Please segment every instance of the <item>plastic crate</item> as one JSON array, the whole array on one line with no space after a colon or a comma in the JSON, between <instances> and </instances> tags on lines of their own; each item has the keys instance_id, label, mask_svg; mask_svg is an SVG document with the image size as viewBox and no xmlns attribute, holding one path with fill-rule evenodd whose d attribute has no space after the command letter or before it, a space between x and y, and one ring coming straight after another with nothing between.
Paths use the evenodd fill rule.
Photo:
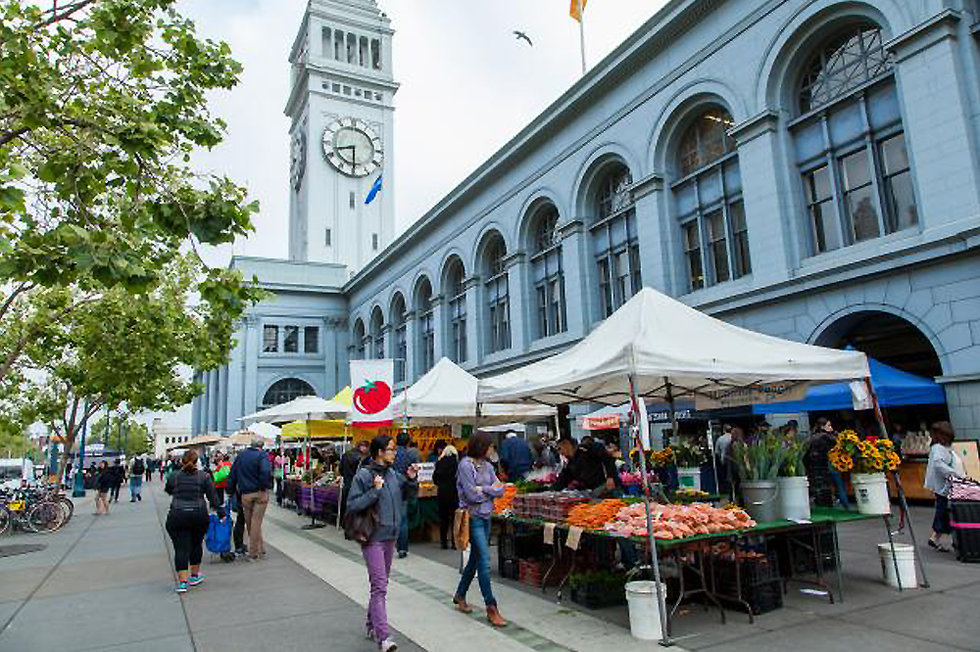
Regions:
<instances>
[{"instance_id":1,"label":"plastic crate","mask_svg":"<svg viewBox=\"0 0 980 652\"><path fill-rule=\"evenodd\" d=\"M761 615L782 608L783 604L782 581L777 579L748 587L743 593L742 598L748 605L752 615ZM742 610L746 606L739 603L733 603L734 608Z\"/></svg>"},{"instance_id":2,"label":"plastic crate","mask_svg":"<svg viewBox=\"0 0 980 652\"><path fill-rule=\"evenodd\" d=\"M592 584L584 584L571 587L571 600L589 609L598 609L626 604L625 586L616 586Z\"/></svg>"},{"instance_id":3,"label":"plastic crate","mask_svg":"<svg viewBox=\"0 0 980 652\"><path fill-rule=\"evenodd\" d=\"M714 565L714 575L716 591L733 596L738 593L738 585L735 579L740 579L743 595L756 586L768 584L781 581L781 575L778 561L773 553L764 557L734 560L734 559L717 558L713 561Z\"/></svg>"},{"instance_id":4,"label":"plastic crate","mask_svg":"<svg viewBox=\"0 0 980 652\"><path fill-rule=\"evenodd\" d=\"M818 556L814 555L809 549L813 547L813 538L811 534L789 534L779 539L778 548L779 563L783 576L788 577L799 575L815 574L817 570L815 563L815 558L819 558L822 572L833 571L836 567L836 560L834 550L833 531L825 530L818 533L817 542Z\"/></svg>"},{"instance_id":5,"label":"plastic crate","mask_svg":"<svg viewBox=\"0 0 980 652\"><path fill-rule=\"evenodd\" d=\"M951 520L954 524L953 531L957 560L968 563L980 563L980 530L976 527L980 522L980 502L972 501L955 501L950 504L951 514ZM961 527L964 525L971 525L975 527Z\"/></svg>"},{"instance_id":6,"label":"plastic crate","mask_svg":"<svg viewBox=\"0 0 980 652\"><path fill-rule=\"evenodd\" d=\"M500 561L499 571L502 578L514 580L519 580L520 574L519 562L514 559L509 559Z\"/></svg>"}]
</instances>

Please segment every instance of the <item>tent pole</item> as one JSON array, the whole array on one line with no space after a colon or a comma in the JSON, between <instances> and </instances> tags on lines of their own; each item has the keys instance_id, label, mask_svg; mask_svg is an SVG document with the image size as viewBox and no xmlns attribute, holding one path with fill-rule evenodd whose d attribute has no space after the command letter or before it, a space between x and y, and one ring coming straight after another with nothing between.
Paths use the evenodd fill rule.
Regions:
<instances>
[{"instance_id":1,"label":"tent pole","mask_svg":"<svg viewBox=\"0 0 980 652\"><path fill-rule=\"evenodd\" d=\"M908 509L904 488L901 482L899 471L895 470L891 473L895 482L901 511L909 531L914 553L922 579L921 586L928 588L929 584L925 570L924 563L917 544L914 528ZM867 390L871 399L875 417L879 427L880 436L887 439L889 438L877 395L869 376L864 379Z\"/></svg>"},{"instance_id":2,"label":"tent pole","mask_svg":"<svg viewBox=\"0 0 980 652\"><path fill-rule=\"evenodd\" d=\"M661 579L657 547L653 529L649 480L647 475L646 454L641 435L641 424L640 420L646 418L646 414L640 414L634 376L630 373L629 381L631 404L634 417L632 428L634 438L640 450L640 465L641 479L644 492L644 501L646 520L648 545L650 550L661 628L661 645L666 646L673 645L669 632L667 620L666 598Z\"/></svg>"}]
</instances>

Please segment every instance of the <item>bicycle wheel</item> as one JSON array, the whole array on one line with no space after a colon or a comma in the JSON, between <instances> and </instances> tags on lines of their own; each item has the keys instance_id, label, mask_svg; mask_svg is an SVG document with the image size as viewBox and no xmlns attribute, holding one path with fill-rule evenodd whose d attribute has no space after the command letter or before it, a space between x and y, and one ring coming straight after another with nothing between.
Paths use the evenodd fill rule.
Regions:
<instances>
[{"instance_id":1,"label":"bicycle wheel","mask_svg":"<svg viewBox=\"0 0 980 652\"><path fill-rule=\"evenodd\" d=\"M65 517L62 526L66 525L71 519L73 515L75 506L72 500L65 496L61 495L57 497L57 501L65 512Z\"/></svg>"},{"instance_id":2,"label":"bicycle wheel","mask_svg":"<svg viewBox=\"0 0 980 652\"><path fill-rule=\"evenodd\" d=\"M38 533L49 533L57 530L64 524L65 514L60 504L52 501L43 501L32 506L28 512L27 517L27 524L29 528Z\"/></svg>"},{"instance_id":3,"label":"bicycle wheel","mask_svg":"<svg viewBox=\"0 0 980 652\"><path fill-rule=\"evenodd\" d=\"M10 513L5 506L0 505L0 536L4 535L10 527L11 521L11 517Z\"/></svg>"}]
</instances>

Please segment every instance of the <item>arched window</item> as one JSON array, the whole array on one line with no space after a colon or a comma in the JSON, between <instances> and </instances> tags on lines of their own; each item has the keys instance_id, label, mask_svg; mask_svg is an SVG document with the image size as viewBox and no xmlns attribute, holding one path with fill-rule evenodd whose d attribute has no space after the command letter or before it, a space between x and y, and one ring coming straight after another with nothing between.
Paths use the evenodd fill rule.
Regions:
<instances>
[{"instance_id":1,"label":"arched window","mask_svg":"<svg viewBox=\"0 0 980 652\"><path fill-rule=\"evenodd\" d=\"M383 315L380 307L376 307L372 313L371 322L371 330L370 337L372 348L371 354L374 359L385 359L385 355L384 322Z\"/></svg>"},{"instance_id":2,"label":"arched window","mask_svg":"<svg viewBox=\"0 0 980 652\"><path fill-rule=\"evenodd\" d=\"M506 265L506 246L502 237L496 233L486 245L484 256L484 266L487 313L489 326L488 337L488 352L493 353L508 349L511 345L509 310L509 300L508 273Z\"/></svg>"},{"instance_id":3,"label":"arched window","mask_svg":"<svg viewBox=\"0 0 980 652\"><path fill-rule=\"evenodd\" d=\"M891 59L883 47L880 28L875 24L851 27L824 43L806 62L796 89L800 116L789 125L804 191L812 253L818 254L915 226L918 220L912 177Z\"/></svg>"},{"instance_id":4,"label":"arched window","mask_svg":"<svg viewBox=\"0 0 980 652\"><path fill-rule=\"evenodd\" d=\"M617 164L607 172L600 182L596 196L595 219L590 228L597 268L599 286L601 317L606 318L640 290L642 283L635 208L631 188L633 181L631 173L625 165Z\"/></svg>"},{"instance_id":5,"label":"arched window","mask_svg":"<svg viewBox=\"0 0 980 652\"><path fill-rule=\"evenodd\" d=\"M311 396L315 395L314 389L306 382L302 380L293 378L288 378L276 382L266 392L262 403L264 407L269 407L285 403L303 396Z\"/></svg>"},{"instance_id":6,"label":"arched window","mask_svg":"<svg viewBox=\"0 0 980 652\"><path fill-rule=\"evenodd\" d=\"M456 363L463 363L467 361L466 311L465 269L461 261L457 258L453 258L448 264L445 275L445 292L448 302L448 310L447 315L448 323L447 334L449 338L448 347L448 357Z\"/></svg>"},{"instance_id":7,"label":"arched window","mask_svg":"<svg viewBox=\"0 0 980 652\"><path fill-rule=\"evenodd\" d=\"M537 209L532 219L530 242L532 277L536 301L536 337L541 338L566 332L566 310L561 238L557 231L559 220L558 209L552 204L548 203Z\"/></svg>"},{"instance_id":8,"label":"arched window","mask_svg":"<svg viewBox=\"0 0 980 652\"><path fill-rule=\"evenodd\" d=\"M366 336L364 324L362 320L358 318L355 322L352 336L353 340L352 344L354 348L354 359L361 360L366 359Z\"/></svg>"},{"instance_id":9,"label":"arched window","mask_svg":"<svg viewBox=\"0 0 980 652\"><path fill-rule=\"evenodd\" d=\"M729 113L720 107L711 107L698 115L684 133L678 149L679 179L672 184L682 235L682 241L687 270L689 291L743 276L751 271L748 238L736 144L727 132L734 123Z\"/></svg>"},{"instance_id":10,"label":"arched window","mask_svg":"<svg viewBox=\"0 0 980 652\"><path fill-rule=\"evenodd\" d=\"M392 302L391 311L391 319L393 338L394 374L396 383L406 382L407 338L407 321L406 306L404 298L401 294L397 294Z\"/></svg>"},{"instance_id":11,"label":"arched window","mask_svg":"<svg viewBox=\"0 0 980 652\"><path fill-rule=\"evenodd\" d=\"M417 364L419 373L423 374L430 370L435 364L435 354L434 343L435 339L434 320L434 309L431 284L427 279L423 279L419 285L416 298L416 309L418 324L418 360Z\"/></svg>"}]
</instances>

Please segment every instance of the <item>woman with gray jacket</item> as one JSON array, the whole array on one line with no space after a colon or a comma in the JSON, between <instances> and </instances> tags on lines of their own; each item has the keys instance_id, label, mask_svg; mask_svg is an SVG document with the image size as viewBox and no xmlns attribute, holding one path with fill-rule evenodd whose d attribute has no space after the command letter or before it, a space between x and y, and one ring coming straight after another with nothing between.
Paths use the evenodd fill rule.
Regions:
<instances>
[{"instance_id":1,"label":"woman with gray jacket","mask_svg":"<svg viewBox=\"0 0 980 652\"><path fill-rule=\"evenodd\" d=\"M948 493L948 482L951 477L962 477L963 471L961 463L951 448L955 437L953 427L948 421L935 422L930 428L932 440L927 466L924 487L935 493L935 512L931 535L928 541L929 546L943 552L950 552L952 543L952 529L950 521Z\"/></svg>"},{"instance_id":2,"label":"woman with gray jacket","mask_svg":"<svg viewBox=\"0 0 980 652\"><path fill-rule=\"evenodd\" d=\"M370 463L360 468L354 476L347 502L348 513L362 512L373 507L377 509L377 524L368 542L362 545L362 554L366 563L370 586L370 595L366 625L366 634L369 639L376 641L381 652L389 652L398 648L390 638L386 610L386 595L395 542L398 537L403 500L417 490L417 466L411 465L403 475L390 468L395 458L396 448L395 441L386 436L378 436L371 441L369 449Z\"/></svg>"}]
</instances>

